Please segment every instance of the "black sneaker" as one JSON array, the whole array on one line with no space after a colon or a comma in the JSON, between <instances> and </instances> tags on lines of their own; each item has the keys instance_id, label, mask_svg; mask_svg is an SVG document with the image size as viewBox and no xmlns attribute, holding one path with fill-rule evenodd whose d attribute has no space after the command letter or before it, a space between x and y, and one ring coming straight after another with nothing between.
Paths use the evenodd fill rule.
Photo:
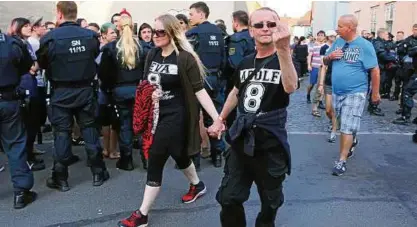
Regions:
<instances>
[{"instance_id":1,"label":"black sneaker","mask_svg":"<svg viewBox=\"0 0 417 227\"><path fill-rule=\"evenodd\" d=\"M72 145L75 146L81 146L85 145L85 142L83 138L80 137L76 139L72 138Z\"/></svg>"},{"instance_id":2,"label":"black sneaker","mask_svg":"<svg viewBox=\"0 0 417 227\"><path fill-rule=\"evenodd\" d=\"M350 158L354 156L354 152L356 148L356 147L358 144L358 139L355 137L354 136L353 142L348 154L347 158Z\"/></svg>"},{"instance_id":3,"label":"black sneaker","mask_svg":"<svg viewBox=\"0 0 417 227\"><path fill-rule=\"evenodd\" d=\"M325 110L326 109L322 101L320 101L318 107L320 109Z\"/></svg>"},{"instance_id":4,"label":"black sneaker","mask_svg":"<svg viewBox=\"0 0 417 227\"><path fill-rule=\"evenodd\" d=\"M400 117L396 119L391 123L395 124L404 125L409 125L411 123L410 118L408 118L404 116L403 116L401 117Z\"/></svg>"},{"instance_id":5,"label":"black sneaker","mask_svg":"<svg viewBox=\"0 0 417 227\"><path fill-rule=\"evenodd\" d=\"M416 130L414 135L412 137L414 143L417 143L417 130Z\"/></svg>"},{"instance_id":6,"label":"black sneaker","mask_svg":"<svg viewBox=\"0 0 417 227\"><path fill-rule=\"evenodd\" d=\"M118 227L147 227L148 225L148 216L143 215L139 210L132 212L131 216L118 222Z\"/></svg>"},{"instance_id":7,"label":"black sneaker","mask_svg":"<svg viewBox=\"0 0 417 227\"><path fill-rule=\"evenodd\" d=\"M333 169L332 175L336 176L340 176L344 174L346 171L346 162L344 161L337 161L336 160L335 165Z\"/></svg>"},{"instance_id":8,"label":"black sneaker","mask_svg":"<svg viewBox=\"0 0 417 227\"><path fill-rule=\"evenodd\" d=\"M45 169L45 165L43 160L41 159L34 158L33 160L28 160L28 164L30 169L33 171L38 171L43 170Z\"/></svg>"},{"instance_id":9,"label":"black sneaker","mask_svg":"<svg viewBox=\"0 0 417 227\"><path fill-rule=\"evenodd\" d=\"M25 207L29 204L36 200L38 194L32 191L23 191L21 192L16 192L14 196L14 209L21 209Z\"/></svg>"}]
</instances>

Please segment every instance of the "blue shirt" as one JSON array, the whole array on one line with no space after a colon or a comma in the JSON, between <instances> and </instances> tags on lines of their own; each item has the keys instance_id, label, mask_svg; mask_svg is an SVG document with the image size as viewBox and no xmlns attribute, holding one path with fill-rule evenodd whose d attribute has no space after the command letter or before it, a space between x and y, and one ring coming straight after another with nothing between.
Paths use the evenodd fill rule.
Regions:
<instances>
[{"instance_id":1,"label":"blue shirt","mask_svg":"<svg viewBox=\"0 0 417 227\"><path fill-rule=\"evenodd\" d=\"M356 39L349 43L347 43L343 38L337 38L334 44L329 49L327 52L328 55L335 50L340 49L344 50L344 56L339 60L332 60L332 83L333 93L337 95L344 95L362 92L367 92L368 88L368 76L369 70L378 66L378 63L375 50L371 43L362 37L358 36Z\"/></svg>"}]
</instances>

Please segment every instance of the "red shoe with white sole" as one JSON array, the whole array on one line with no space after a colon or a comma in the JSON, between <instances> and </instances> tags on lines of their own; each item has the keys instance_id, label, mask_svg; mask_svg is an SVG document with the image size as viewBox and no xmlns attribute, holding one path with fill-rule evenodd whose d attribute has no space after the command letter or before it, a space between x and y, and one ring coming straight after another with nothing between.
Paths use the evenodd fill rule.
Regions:
<instances>
[{"instance_id":1,"label":"red shoe with white sole","mask_svg":"<svg viewBox=\"0 0 417 227\"><path fill-rule=\"evenodd\" d=\"M183 203L191 203L195 201L197 199L202 196L207 192L206 187L202 181L201 181L196 185L194 185L190 184L190 187L188 193L183 196L182 199Z\"/></svg>"}]
</instances>

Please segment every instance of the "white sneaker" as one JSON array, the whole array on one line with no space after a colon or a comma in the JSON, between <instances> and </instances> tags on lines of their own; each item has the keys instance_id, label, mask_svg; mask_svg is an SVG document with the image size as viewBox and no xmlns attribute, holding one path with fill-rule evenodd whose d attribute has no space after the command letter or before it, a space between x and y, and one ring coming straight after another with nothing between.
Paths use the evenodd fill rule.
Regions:
<instances>
[{"instance_id":1,"label":"white sneaker","mask_svg":"<svg viewBox=\"0 0 417 227\"><path fill-rule=\"evenodd\" d=\"M333 132L331 132L329 137L328 140L329 143L335 143L336 141L336 134Z\"/></svg>"}]
</instances>

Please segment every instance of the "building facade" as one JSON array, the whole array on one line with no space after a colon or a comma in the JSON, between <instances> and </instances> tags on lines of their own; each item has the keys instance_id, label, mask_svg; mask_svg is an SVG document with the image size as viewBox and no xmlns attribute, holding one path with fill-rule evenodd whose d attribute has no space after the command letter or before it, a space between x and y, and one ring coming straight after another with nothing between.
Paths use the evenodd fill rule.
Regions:
<instances>
[{"instance_id":1,"label":"building facade","mask_svg":"<svg viewBox=\"0 0 417 227\"><path fill-rule=\"evenodd\" d=\"M42 16L44 19L44 21L51 21L55 22L56 3L52 1L29 1L25 2L21 1L0 1L0 28L4 33L10 24L11 20L18 17L22 17L27 18L35 16Z\"/></svg>"},{"instance_id":2,"label":"building facade","mask_svg":"<svg viewBox=\"0 0 417 227\"><path fill-rule=\"evenodd\" d=\"M327 30L337 30L337 23L340 16L346 14L350 13L349 8L350 1L313 1L312 4L312 32L315 37L318 31L322 30L326 31Z\"/></svg>"},{"instance_id":3,"label":"building facade","mask_svg":"<svg viewBox=\"0 0 417 227\"><path fill-rule=\"evenodd\" d=\"M145 22L153 25L154 18L164 13L170 13L174 15L182 13L188 16L188 10L190 5L198 0L191 1L187 0L185 1L97 1L75 1L78 5L78 18L84 18L89 22L94 22L100 25L106 22L110 22L111 16L115 13L119 12L125 7L131 14L134 22L139 25ZM18 17L43 16L45 21L55 21L56 5L57 1L40 1L23 2L17 1L13 2L11 1L5 2L0 0L0 29L5 31L13 18ZM206 2L210 9L209 21L213 22L217 19L224 19L229 33L232 33L232 13L237 10L242 10L250 12L260 7L263 3L256 1L208 1Z\"/></svg>"},{"instance_id":4,"label":"building facade","mask_svg":"<svg viewBox=\"0 0 417 227\"><path fill-rule=\"evenodd\" d=\"M417 1L371 1L363 2L351 1L349 7L350 13L356 15L357 19L358 17L359 25L358 32L365 30L376 32L380 28L386 28L390 32L395 35L395 33L399 31L403 31L407 36L411 34L412 26L417 23Z\"/></svg>"}]
</instances>

